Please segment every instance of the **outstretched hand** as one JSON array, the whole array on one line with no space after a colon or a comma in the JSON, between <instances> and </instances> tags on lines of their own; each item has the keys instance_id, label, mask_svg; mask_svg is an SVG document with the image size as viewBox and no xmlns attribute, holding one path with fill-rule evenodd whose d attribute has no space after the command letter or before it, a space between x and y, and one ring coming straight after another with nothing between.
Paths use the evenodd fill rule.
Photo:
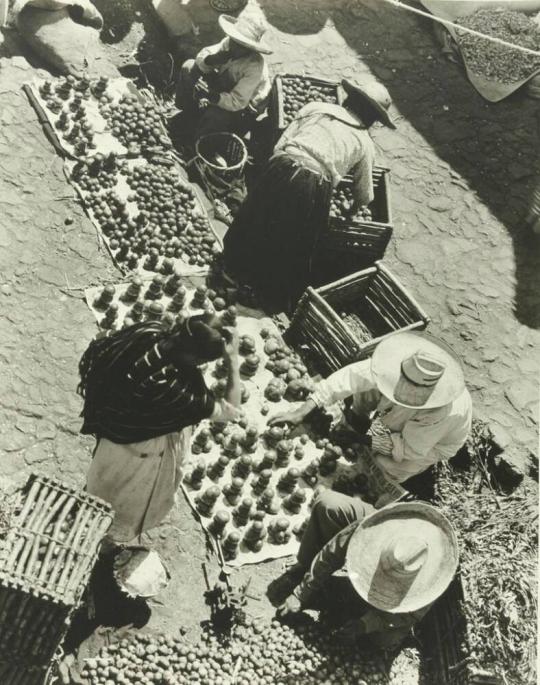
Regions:
<instances>
[{"instance_id":1,"label":"outstretched hand","mask_svg":"<svg viewBox=\"0 0 540 685\"><path fill-rule=\"evenodd\" d=\"M289 411L285 412L280 412L272 417L268 421L268 425L271 426L287 423L289 424L296 425L300 423L302 419L295 411Z\"/></svg>"},{"instance_id":2,"label":"outstretched hand","mask_svg":"<svg viewBox=\"0 0 540 685\"><path fill-rule=\"evenodd\" d=\"M293 614L299 613L302 609L300 601L293 595L291 595L277 608L276 612L279 617L284 618Z\"/></svg>"}]
</instances>

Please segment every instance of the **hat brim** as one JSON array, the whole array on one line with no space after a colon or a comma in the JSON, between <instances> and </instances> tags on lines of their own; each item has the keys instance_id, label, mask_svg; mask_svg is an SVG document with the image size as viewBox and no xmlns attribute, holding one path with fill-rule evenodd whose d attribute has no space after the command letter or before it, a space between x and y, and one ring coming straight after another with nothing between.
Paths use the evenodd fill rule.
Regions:
<instances>
[{"instance_id":1,"label":"hat brim","mask_svg":"<svg viewBox=\"0 0 540 685\"><path fill-rule=\"evenodd\" d=\"M348 94L359 95L365 99L377 112L379 115L379 120L387 126L393 129L397 128L395 124L386 109L380 105L377 101L371 98L361 87L346 79L342 79L341 85Z\"/></svg>"},{"instance_id":2,"label":"hat brim","mask_svg":"<svg viewBox=\"0 0 540 685\"><path fill-rule=\"evenodd\" d=\"M396 404L412 409L431 409L444 406L454 401L465 389L465 384L463 372L460 362L450 349L441 346L442 342L435 342L431 340L424 334L406 332L391 334L376 347L371 360L371 371L377 387L384 396ZM402 361L419 351L440 359L445 364L445 370L427 399L421 404L417 405L407 404L396 398L396 390L398 383L403 382L401 371Z\"/></svg>"},{"instance_id":3,"label":"hat brim","mask_svg":"<svg viewBox=\"0 0 540 685\"><path fill-rule=\"evenodd\" d=\"M419 502L408 502L389 505L373 513L362 521L353 534L349 543L346 558L346 568L350 581L360 597L376 608L391 613L413 612L431 604L446 590L457 570L459 558L458 545L456 535L450 523L443 514L432 506ZM381 556L390 539L402 539L411 535L422 538L427 543L428 549L424 564L415 576L405 576L385 570L381 563Z\"/></svg>"},{"instance_id":4,"label":"hat brim","mask_svg":"<svg viewBox=\"0 0 540 685\"><path fill-rule=\"evenodd\" d=\"M226 35L235 42L254 51L264 54L272 54L273 51L261 42L252 41L237 30L236 25L238 20L234 17L227 15L220 15L218 22L220 26Z\"/></svg>"}]
</instances>

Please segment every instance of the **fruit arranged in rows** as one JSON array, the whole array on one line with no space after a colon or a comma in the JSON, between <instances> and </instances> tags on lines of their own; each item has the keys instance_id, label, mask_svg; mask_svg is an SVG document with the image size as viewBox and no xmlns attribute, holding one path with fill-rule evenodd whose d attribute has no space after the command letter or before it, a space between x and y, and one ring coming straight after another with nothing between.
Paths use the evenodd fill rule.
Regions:
<instances>
[{"instance_id":1,"label":"fruit arranged in rows","mask_svg":"<svg viewBox=\"0 0 540 685\"><path fill-rule=\"evenodd\" d=\"M133 95L125 95L117 103L105 98L100 101L100 112L107 122L113 135L128 149L128 153L135 156L143 152L159 152L162 148L171 148L171 142L165 131L162 117L155 103L147 99L141 100Z\"/></svg>"},{"instance_id":2,"label":"fruit arranged in rows","mask_svg":"<svg viewBox=\"0 0 540 685\"><path fill-rule=\"evenodd\" d=\"M56 117L54 123L57 133L74 148L75 154L82 157L95 150L97 146L94 137L94 128L87 116L85 101L92 97L91 82L85 78L77 79L71 75L53 82L47 80L40 85L39 92L47 107Z\"/></svg>"},{"instance_id":3,"label":"fruit arranged in rows","mask_svg":"<svg viewBox=\"0 0 540 685\"><path fill-rule=\"evenodd\" d=\"M305 621L293 627L276 621L266 624L248 619L245 626L234 626L232 637L218 636L205 627L200 642L192 643L183 638L142 634L105 646L95 658L86 659L82 675L93 685L155 683L162 685L278 685L313 685L317 683L327 685L404 685L414 681L401 679L398 672L394 678L389 675L383 657L367 653L346 645L336 637L331 636L325 626L306 617Z\"/></svg>"},{"instance_id":4,"label":"fruit arranged in rows","mask_svg":"<svg viewBox=\"0 0 540 685\"><path fill-rule=\"evenodd\" d=\"M175 269L174 260L166 258L162 262L158 273L149 281L145 281L138 275L133 276L126 288L117 289L117 286L111 284L103 287L92 302L93 309L103 315L99 325L103 329L117 329L129 326L142 321L160 321L168 327L182 323L190 310L202 310L209 313L216 313L216 303L226 302L217 292L209 289L205 286L199 286L192 296L188 296L188 290L181 277ZM230 305L219 314L224 324L231 327L236 325L237 311L235 305ZM121 317L122 309L126 313ZM225 292L220 294L226 296Z\"/></svg>"},{"instance_id":5,"label":"fruit arranged in rows","mask_svg":"<svg viewBox=\"0 0 540 685\"><path fill-rule=\"evenodd\" d=\"M337 104L338 100L337 95L337 86L326 84L300 76L283 76L282 81L283 103L284 125L286 126L291 123L298 111L305 105L311 102L324 102L332 104Z\"/></svg>"},{"instance_id":6,"label":"fruit arranged in rows","mask_svg":"<svg viewBox=\"0 0 540 685\"><path fill-rule=\"evenodd\" d=\"M349 186L342 184L337 187L332 197L330 211L330 218L344 221L350 219L367 222L371 222L373 218L371 209L367 206L360 207L358 211L353 211L354 200L352 190Z\"/></svg>"},{"instance_id":7,"label":"fruit arranged in rows","mask_svg":"<svg viewBox=\"0 0 540 685\"><path fill-rule=\"evenodd\" d=\"M135 269L144 258L144 269L155 271L161 258L181 258L198 267L209 266L219 249L208 219L198 212L194 193L190 186L183 182L172 168L163 163L147 163L131 168L125 160L120 161L113 154L106 156L98 155L89 163L79 162L72 171L73 180L86 192L85 199L100 227L109 240L109 246L116 259L131 269ZM125 202L115 189L118 172L124 176L132 192ZM136 213L130 206L132 202L137 207Z\"/></svg>"}]
</instances>

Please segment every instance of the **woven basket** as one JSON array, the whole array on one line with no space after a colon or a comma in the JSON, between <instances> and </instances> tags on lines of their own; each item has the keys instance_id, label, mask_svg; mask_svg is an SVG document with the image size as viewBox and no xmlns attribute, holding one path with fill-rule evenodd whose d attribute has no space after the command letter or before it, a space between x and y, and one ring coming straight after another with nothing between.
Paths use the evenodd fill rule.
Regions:
<instances>
[{"instance_id":1,"label":"woven basket","mask_svg":"<svg viewBox=\"0 0 540 685\"><path fill-rule=\"evenodd\" d=\"M318 371L325 375L333 372L354 361L369 357L378 343L393 332L426 328L430 319L413 298L392 274L378 261L374 266L317 289L308 288L298 304L285 337L290 344L302 347L309 355ZM352 329L343 319L343 314L352 315L358 319L360 332Z\"/></svg>"},{"instance_id":2,"label":"woven basket","mask_svg":"<svg viewBox=\"0 0 540 685\"><path fill-rule=\"evenodd\" d=\"M87 583L97 555L99 545L111 523L113 515L109 505L93 496L80 492L52 479L33 474L30 478L25 488L22 506L12 525L0 550L0 586L19 589L35 597L45 596L67 606L76 607Z\"/></svg>"},{"instance_id":3,"label":"woven basket","mask_svg":"<svg viewBox=\"0 0 540 685\"><path fill-rule=\"evenodd\" d=\"M420 632L423 648L424 663L426 670L427 682L443 685L503 685L502 679L493 673L488 667L479 669L471 664L471 652L466 619L460 608L463 603L467 601L465 589L458 574L445 593L439 598L423 621Z\"/></svg>"},{"instance_id":4,"label":"woven basket","mask_svg":"<svg viewBox=\"0 0 540 685\"><path fill-rule=\"evenodd\" d=\"M230 180L236 178L241 175L248 158L248 154L246 146L240 137L235 134L224 132L218 132L201 136L196 143L196 154L205 167L224 180ZM221 166L215 162L215 156L220 156L225 162L227 166Z\"/></svg>"}]
</instances>

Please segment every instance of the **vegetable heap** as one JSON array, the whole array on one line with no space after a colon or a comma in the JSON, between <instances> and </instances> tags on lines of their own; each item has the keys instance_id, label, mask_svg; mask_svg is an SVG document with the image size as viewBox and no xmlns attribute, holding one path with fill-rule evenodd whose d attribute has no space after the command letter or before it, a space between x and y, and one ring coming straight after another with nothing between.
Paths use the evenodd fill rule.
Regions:
<instances>
[{"instance_id":1,"label":"vegetable heap","mask_svg":"<svg viewBox=\"0 0 540 685\"><path fill-rule=\"evenodd\" d=\"M80 162L75 165L72 174L73 179L85 193L85 200L107 238L115 259L133 269L137 267L140 260L146 257L150 270L155 271L160 258L181 258L193 265L201 267L209 265L219 249L207 218L197 211L195 197L192 188L181 180L174 168L164 162L154 161L132 166L125 160L118 160L112 153L106 157L98 154L89 163ZM120 174L132 191L125 200L120 197L117 182Z\"/></svg>"},{"instance_id":2,"label":"vegetable heap","mask_svg":"<svg viewBox=\"0 0 540 685\"><path fill-rule=\"evenodd\" d=\"M157 107L152 101L147 99L143 100L134 96L124 96L116 103L104 98L100 101L100 112L110 126L112 134L128 149L128 154L137 155L141 152L151 152L163 148L171 147L171 143L165 131L162 121L162 116Z\"/></svg>"},{"instance_id":3,"label":"vegetable heap","mask_svg":"<svg viewBox=\"0 0 540 685\"><path fill-rule=\"evenodd\" d=\"M332 104L337 104L338 100L337 95L337 87L332 85L327 85L312 79L299 76L282 76L283 102L284 124L285 126L289 125L294 118L297 112L305 105L311 102L324 102Z\"/></svg>"},{"instance_id":4,"label":"vegetable heap","mask_svg":"<svg viewBox=\"0 0 540 685\"><path fill-rule=\"evenodd\" d=\"M457 30L458 42L467 66L474 72L489 79L505 83L513 83L526 78L540 68L540 58L472 34ZM507 9L500 8L480 10L458 19L456 23L466 27L536 51L540 51L540 27L523 13Z\"/></svg>"},{"instance_id":5,"label":"vegetable heap","mask_svg":"<svg viewBox=\"0 0 540 685\"><path fill-rule=\"evenodd\" d=\"M233 628L232 638L220 638L209 629L204 630L200 643L192 644L185 639L162 636L137 635L130 640L124 639L103 649L97 657L86 660L83 675L91 685L259 685L308 685L318 683L330 685L416 685L419 676L413 662L399 658L390 671L382 657L346 647L337 640L330 637L319 624L309 621L293 628L275 621L266 626L254 621L245 626Z\"/></svg>"},{"instance_id":6,"label":"vegetable heap","mask_svg":"<svg viewBox=\"0 0 540 685\"><path fill-rule=\"evenodd\" d=\"M367 206L362 206L357 212L353 213L352 209L353 203L353 196L351 187L342 183L336 188L332 197L330 211L330 218L345 221L349 219L369 222L373 220L371 209Z\"/></svg>"}]
</instances>

